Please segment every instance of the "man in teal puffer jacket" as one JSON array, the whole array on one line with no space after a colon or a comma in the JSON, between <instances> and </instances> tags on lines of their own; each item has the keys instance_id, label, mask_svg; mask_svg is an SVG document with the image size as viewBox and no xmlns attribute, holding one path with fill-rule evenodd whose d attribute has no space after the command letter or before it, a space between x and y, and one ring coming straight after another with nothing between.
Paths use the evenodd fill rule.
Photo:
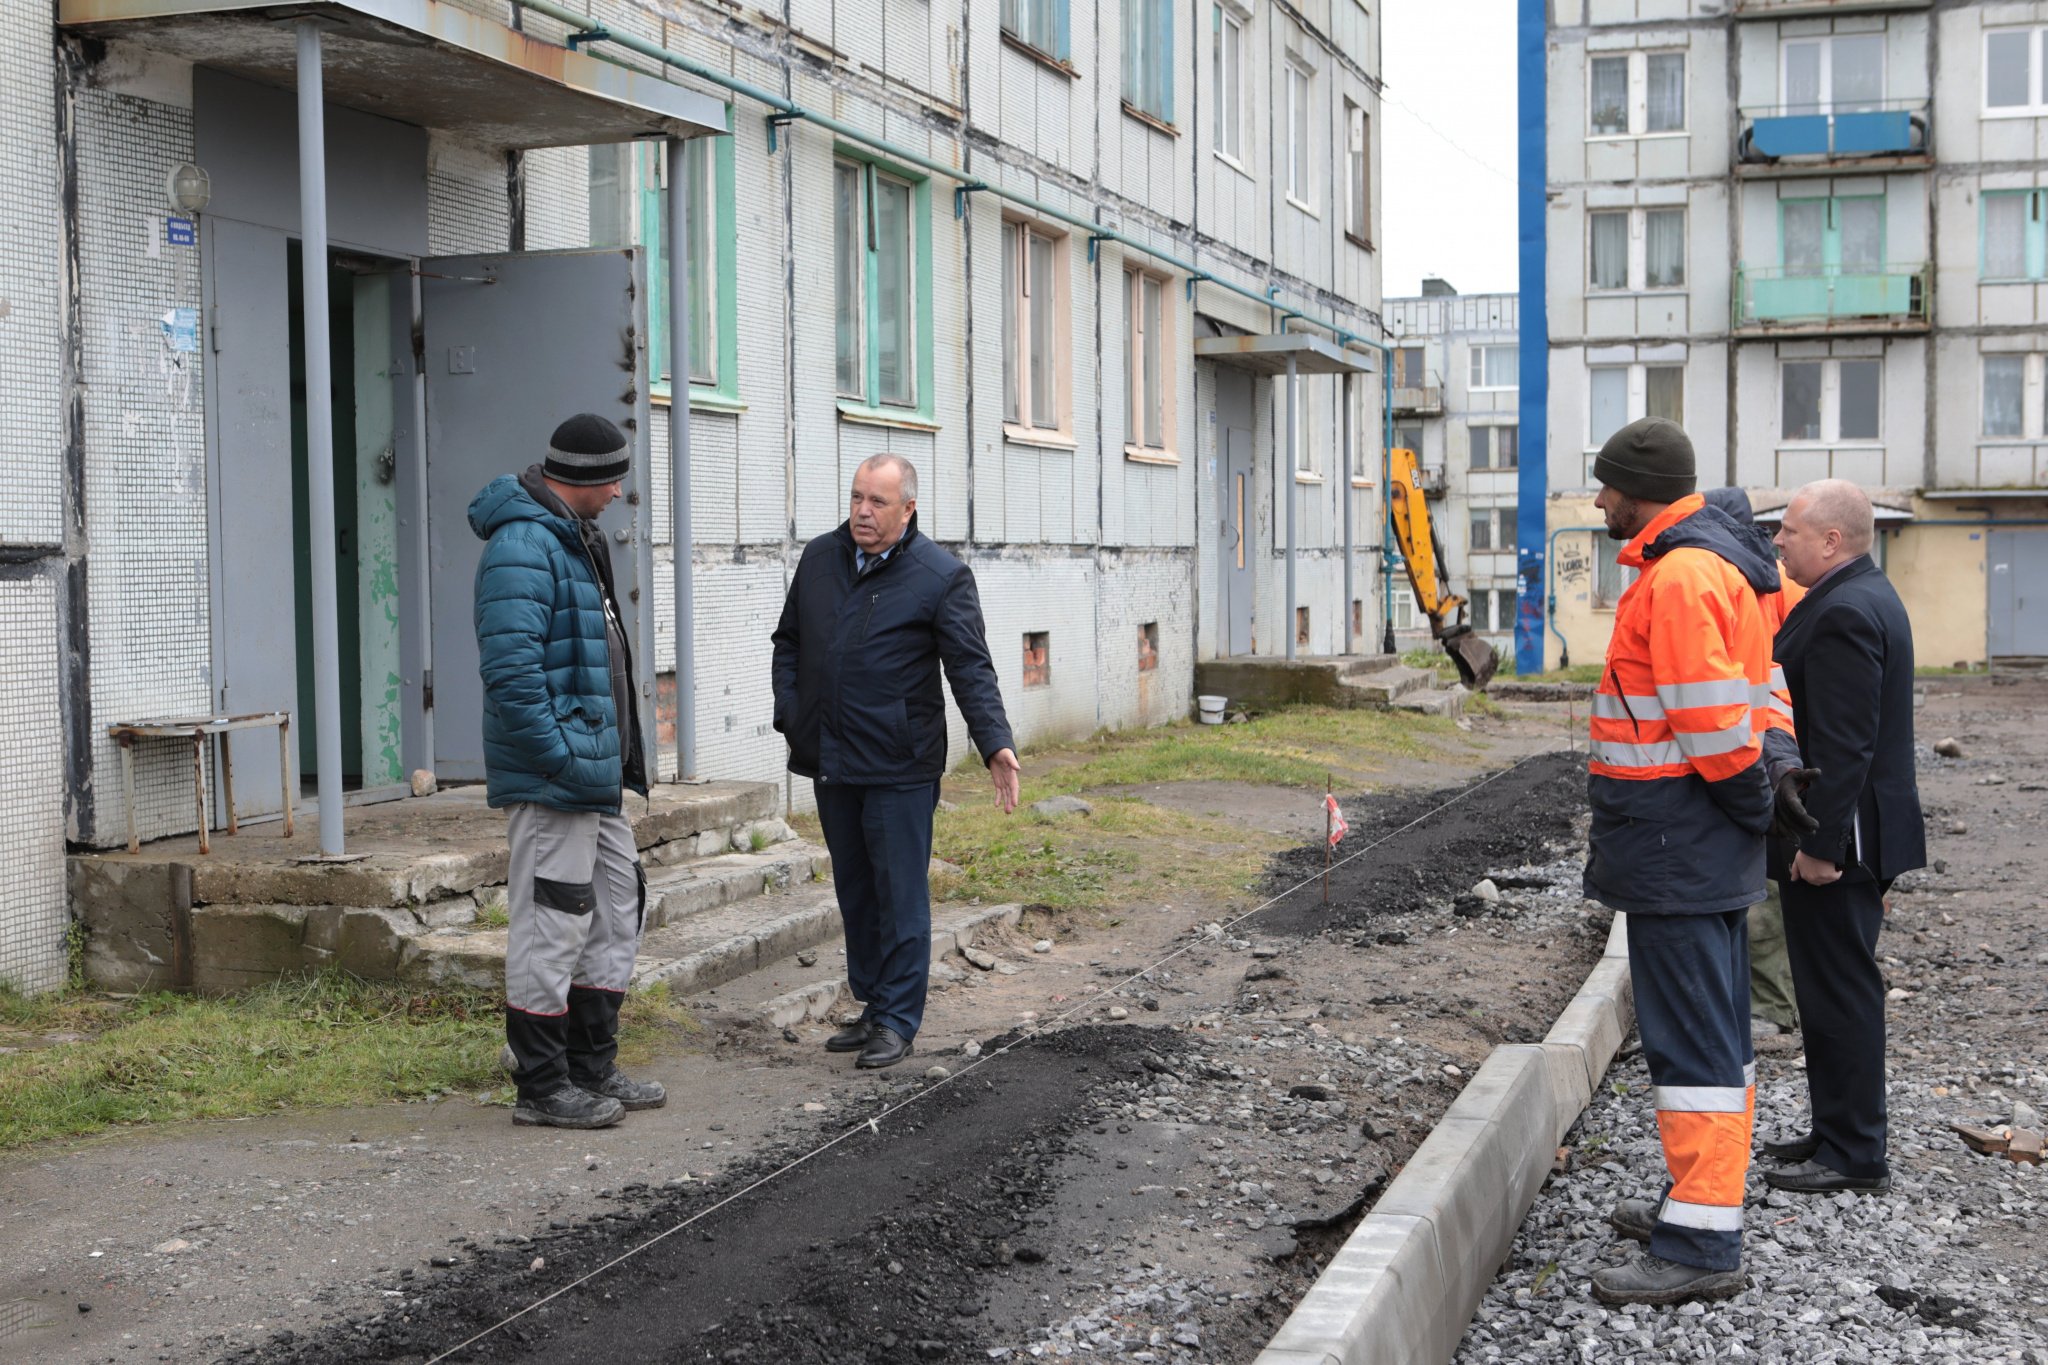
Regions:
<instances>
[{"instance_id":1,"label":"man in teal puffer jacket","mask_svg":"<svg viewBox=\"0 0 2048 1365\"><path fill-rule=\"evenodd\" d=\"M475 578L475 620L484 693L483 736L490 806L508 811L507 1049L518 1095L514 1123L591 1129L618 1123L626 1109L656 1108L666 1102L663 1086L628 1079L615 1067L617 1019L638 947L646 885L630 822L622 814L623 790L648 791L632 658L616 597L608 547L594 519L619 493L631 459L624 434L601 415L579 414L555 429L545 461L491 481L469 506L470 527L487 542Z\"/></svg>"}]
</instances>

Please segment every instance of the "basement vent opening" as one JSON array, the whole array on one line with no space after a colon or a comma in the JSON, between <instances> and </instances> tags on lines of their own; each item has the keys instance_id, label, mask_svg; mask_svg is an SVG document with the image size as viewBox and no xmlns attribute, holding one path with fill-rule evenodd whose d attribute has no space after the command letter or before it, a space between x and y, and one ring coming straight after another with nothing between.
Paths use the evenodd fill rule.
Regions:
<instances>
[{"instance_id":1,"label":"basement vent opening","mask_svg":"<svg viewBox=\"0 0 2048 1365\"><path fill-rule=\"evenodd\" d=\"M1049 632L1026 632L1023 637L1023 686L1027 688L1050 685Z\"/></svg>"}]
</instances>

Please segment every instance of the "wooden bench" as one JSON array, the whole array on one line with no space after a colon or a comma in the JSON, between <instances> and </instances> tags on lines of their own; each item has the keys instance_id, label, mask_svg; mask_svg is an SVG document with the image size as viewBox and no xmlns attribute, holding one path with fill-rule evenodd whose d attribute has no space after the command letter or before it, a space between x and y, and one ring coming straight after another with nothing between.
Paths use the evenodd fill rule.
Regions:
<instances>
[{"instance_id":1,"label":"wooden bench","mask_svg":"<svg viewBox=\"0 0 2048 1365\"><path fill-rule=\"evenodd\" d=\"M130 854L140 852L136 818L133 747L137 739L181 739L192 745L199 848L201 854L210 854L210 818L207 801L206 758L211 737L223 736L218 748L222 790L227 817L226 832L232 836L238 832L232 780L231 746L224 737L232 731L272 728L278 730L284 836L293 835L293 779L290 755L290 713L270 712L230 716L177 717L149 719L109 725L109 735L120 745Z\"/></svg>"}]
</instances>

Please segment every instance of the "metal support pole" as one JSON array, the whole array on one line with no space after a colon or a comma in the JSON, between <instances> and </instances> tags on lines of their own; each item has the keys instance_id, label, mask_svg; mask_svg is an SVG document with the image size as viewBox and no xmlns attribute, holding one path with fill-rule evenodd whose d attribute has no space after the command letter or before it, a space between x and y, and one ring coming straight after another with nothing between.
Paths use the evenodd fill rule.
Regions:
<instances>
[{"instance_id":1,"label":"metal support pole","mask_svg":"<svg viewBox=\"0 0 2048 1365\"><path fill-rule=\"evenodd\" d=\"M298 123L308 495L319 841L321 855L332 856L344 853L336 544L327 223L320 21L306 17L296 22Z\"/></svg>"},{"instance_id":2,"label":"metal support pole","mask_svg":"<svg viewBox=\"0 0 2048 1365\"><path fill-rule=\"evenodd\" d=\"M1354 376L1347 372L1342 379L1342 467L1339 482L1343 504L1344 549L1343 574L1344 589L1342 602L1344 654L1349 655L1357 651L1352 619L1352 604L1354 600L1354 509L1355 493L1351 481L1354 433Z\"/></svg>"},{"instance_id":3,"label":"metal support pole","mask_svg":"<svg viewBox=\"0 0 2048 1365\"><path fill-rule=\"evenodd\" d=\"M670 481L674 590L677 774L679 782L696 779L693 550L690 451L690 409L689 386L690 314L688 228L688 182L685 140L673 137L667 141L667 230L665 242L669 300L669 367L671 373L669 423Z\"/></svg>"},{"instance_id":4,"label":"metal support pole","mask_svg":"<svg viewBox=\"0 0 2048 1365\"><path fill-rule=\"evenodd\" d=\"M1284 477L1276 481L1284 491L1286 503L1285 520L1285 615L1282 626L1286 641L1285 658L1291 661L1296 658L1296 516L1298 455L1297 440L1298 363L1295 354L1291 352L1287 356L1285 429L1286 445L1283 460L1275 462L1284 465Z\"/></svg>"}]
</instances>

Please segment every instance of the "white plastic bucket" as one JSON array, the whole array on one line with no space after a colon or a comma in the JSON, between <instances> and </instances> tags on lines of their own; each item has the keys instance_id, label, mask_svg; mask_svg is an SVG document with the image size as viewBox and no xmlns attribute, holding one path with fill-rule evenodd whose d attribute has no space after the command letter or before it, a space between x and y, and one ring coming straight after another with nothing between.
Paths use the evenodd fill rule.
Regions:
<instances>
[{"instance_id":1,"label":"white plastic bucket","mask_svg":"<svg viewBox=\"0 0 2048 1365\"><path fill-rule=\"evenodd\" d=\"M1208 695L1201 695L1196 698L1198 705L1198 716L1200 723L1214 725L1223 723L1227 700L1224 696Z\"/></svg>"}]
</instances>

